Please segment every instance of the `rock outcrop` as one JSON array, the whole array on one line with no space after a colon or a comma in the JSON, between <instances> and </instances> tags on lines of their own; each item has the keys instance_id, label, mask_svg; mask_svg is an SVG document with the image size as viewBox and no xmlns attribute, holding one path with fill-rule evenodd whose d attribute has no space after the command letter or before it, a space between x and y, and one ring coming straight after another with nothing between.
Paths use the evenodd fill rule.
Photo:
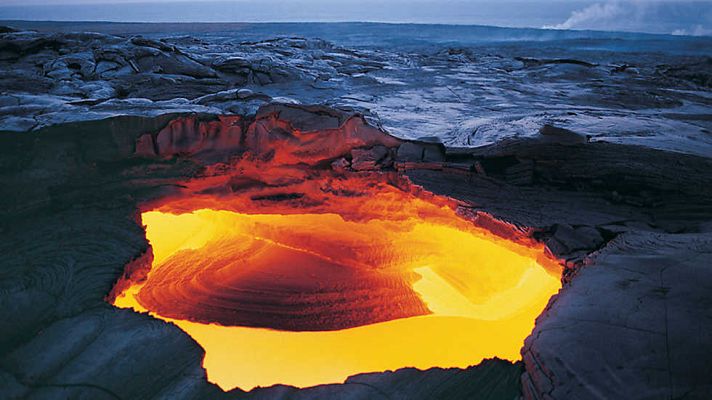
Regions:
<instances>
[{"instance_id":1,"label":"rock outcrop","mask_svg":"<svg viewBox=\"0 0 712 400\"><path fill-rule=\"evenodd\" d=\"M647 232L624 233L589 259L569 286L551 301L522 350L526 373L521 377L525 399L663 398L707 399L712 393L712 366L709 361L712 354L712 300L708 294L712 284L712 276L708 260L712 252L712 237L709 233L675 235Z\"/></svg>"},{"instance_id":2,"label":"rock outcrop","mask_svg":"<svg viewBox=\"0 0 712 400\"><path fill-rule=\"evenodd\" d=\"M408 368L392 372L354 375L340 385L325 385L304 389L282 386L254 390L238 397L247 400L306 400L330 398L359 399L423 400L430 399L476 399L481 400L514 399L520 394L515 382L519 377L521 366L497 359L484 360L480 365L464 369L445 369L435 368L424 371Z\"/></svg>"}]
</instances>

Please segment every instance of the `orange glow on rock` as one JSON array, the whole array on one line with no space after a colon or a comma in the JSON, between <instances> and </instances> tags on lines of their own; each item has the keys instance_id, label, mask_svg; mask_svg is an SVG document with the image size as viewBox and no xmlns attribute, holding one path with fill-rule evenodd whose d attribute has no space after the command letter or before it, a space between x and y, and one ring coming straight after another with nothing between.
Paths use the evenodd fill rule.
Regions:
<instances>
[{"instance_id":1,"label":"orange glow on rock","mask_svg":"<svg viewBox=\"0 0 712 400\"><path fill-rule=\"evenodd\" d=\"M448 200L410 193L391 186L353 178L342 187L355 187L369 196L343 195L335 181L329 184L330 191L301 188L303 192L324 194L319 207L308 209L267 202L205 195L153 205L141 216L153 254L153 265L145 278L137 274L132 282L119 282L120 295L113 300L116 306L150 312L153 316L175 323L205 349L204 365L210 381L226 389L287 384L301 387L342 381L353 374L411 367L468 367L493 356L517 361L524 338L532 331L534 320L560 286L557 264L545 257L542 245L498 237L455 214Z\"/></svg>"}]
</instances>

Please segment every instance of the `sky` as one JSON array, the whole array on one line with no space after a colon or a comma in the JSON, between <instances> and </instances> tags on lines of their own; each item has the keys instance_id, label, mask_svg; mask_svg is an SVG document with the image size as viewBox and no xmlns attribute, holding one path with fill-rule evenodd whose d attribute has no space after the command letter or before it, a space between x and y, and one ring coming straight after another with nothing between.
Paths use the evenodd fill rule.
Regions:
<instances>
[{"instance_id":1,"label":"sky","mask_svg":"<svg viewBox=\"0 0 712 400\"><path fill-rule=\"evenodd\" d=\"M644 32L689 35L712 35L712 0L447 0L0 0L0 19L79 21L164 22L326 22L351 21L465 24L556 29L583 29Z\"/></svg>"}]
</instances>

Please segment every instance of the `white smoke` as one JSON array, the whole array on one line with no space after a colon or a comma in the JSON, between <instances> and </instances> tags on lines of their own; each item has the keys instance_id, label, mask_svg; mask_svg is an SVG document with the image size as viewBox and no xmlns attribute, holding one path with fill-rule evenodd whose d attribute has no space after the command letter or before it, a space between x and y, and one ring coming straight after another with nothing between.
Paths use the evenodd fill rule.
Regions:
<instances>
[{"instance_id":1,"label":"white smoke","mask_svg":"<svg viewBox=\"0 0 712 400\"><path fill-rule=\"evenodd\" d=\"M560 24L543 26L544 29L589 29L594 26L600 26L602 23L607 24L612 19L620 17L626 10L621 5L619 1L612 1L605 3L596 3L578 11L573 11L571 15L567 20Z\"/></svg>"},{"instance_id":2,"label":"white smoke","mask_svg":"<svg viewBox=\"0 0 712 400\"><path fill-rule=\"evenodd\" d=\"M558 24L543 26L544 29L579 29L602 30L632 31L662 33L671 33L677 35L690 35L699 36L712 34L712 3L706 3L691 1L656 1L634 0L611 0L604 2L598 2L579 10L573 11L568 19Z\"/></svg>"},{"instance_id":3,"label":"white smoke","mask_svg":"<svg viewBox=\"0 0 712 400\"><path fill-rule=\"evenodd\" d=\"M712 36L712 29L706 28L699 24L693 26L688 29L676 29L672 31L671 35L682 36Z\"/></svg>"}]
</instances>

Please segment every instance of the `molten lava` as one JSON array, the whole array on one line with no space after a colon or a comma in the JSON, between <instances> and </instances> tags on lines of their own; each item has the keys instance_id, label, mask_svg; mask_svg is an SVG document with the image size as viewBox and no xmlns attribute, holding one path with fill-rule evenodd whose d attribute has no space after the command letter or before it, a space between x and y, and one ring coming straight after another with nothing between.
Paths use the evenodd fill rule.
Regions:
<instances>
[{"instance_id":1,"label":"molten lava","mask_svg":"<svg viewBox=\"0 0 712 400\"><path fill-rule=\"evenodd\" d=\"M322 213L270 213L269 207L260 207L251 213L202 208L207 200L178 200L141 214L153 252L153 264L146 279L134 283L113 301L118 306L143 311L180 326L206 350L204 363L209 380L228 390L237 387L244 389L280 383L301 386L340 382L352 374L410 367L467 367L492 356L517 361L524 338L531 332L535 318L560 286L555 268L544 269L543 247L499 238L456 215L451 207L421 198L388 185L367 188L372 194L366 198L343 197L341 202L333 199ZM224 202L228 210L237 207Z\"/></svg>"},{"instance_id":2,"label":"molten lava","mask_svg":"<svg viewBox=\"0 0 712 400\"><path fill-rule=\"evenodd\" d=\"M159 132L143 134L136 139L135 154L138 160L150 159L150 170L160 171L170 159L196 173L186 181L158 180L166 195L143 205L142 221L153 251L129 264L108 299L117 306L135 309L176 324L204 347L208 379L226 389L285 384L301 386L340 382L352 374L410 367L467 367L492 356L517 361L522 344L551 295L560 288L558 264L544 256L544 247L512 231L511 236L497 227L498 236L457 215L454 200L433 195L414 186L397 171L399 162L415 163L427 154L442 150L435 145L405 143L367 124L363 117L317 106L270 105L249 118L231 116L203 119L193 116L174 120Z\"/></svg>"}]
</instances>

